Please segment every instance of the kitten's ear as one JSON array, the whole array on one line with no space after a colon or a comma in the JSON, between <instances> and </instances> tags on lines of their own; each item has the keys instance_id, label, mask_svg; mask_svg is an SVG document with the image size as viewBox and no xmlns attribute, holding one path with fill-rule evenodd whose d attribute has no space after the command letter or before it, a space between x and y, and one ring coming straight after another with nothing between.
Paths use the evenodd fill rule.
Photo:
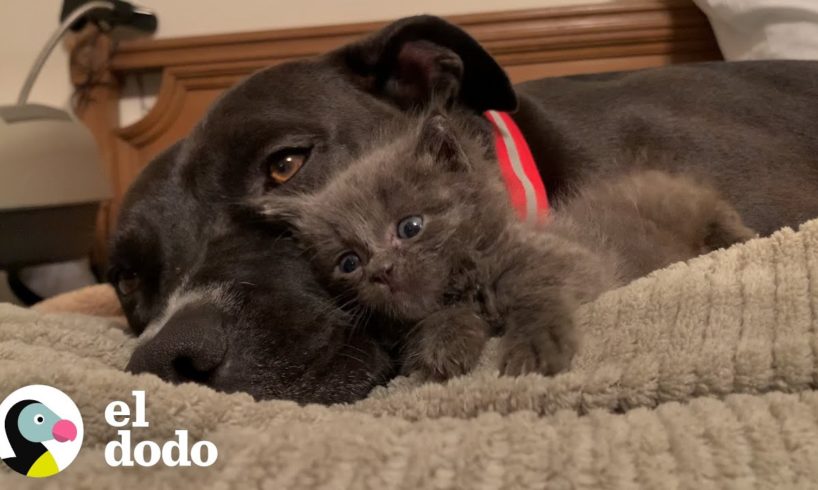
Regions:
<instances>
[{"instance_id":1,"label":"kitten's ear","mask_svg":"<svg viewBox=\"0 0 818 490\"><path fill-rule=\"evenodd\" d=\"M458 136L449 119L441 113L434 113L425 120L420 132L415 155L421 158L431 156L435 163L444 169L452 171L469 171L470 165L466 153L458 140Z\"/></svg>"}]
</instances>

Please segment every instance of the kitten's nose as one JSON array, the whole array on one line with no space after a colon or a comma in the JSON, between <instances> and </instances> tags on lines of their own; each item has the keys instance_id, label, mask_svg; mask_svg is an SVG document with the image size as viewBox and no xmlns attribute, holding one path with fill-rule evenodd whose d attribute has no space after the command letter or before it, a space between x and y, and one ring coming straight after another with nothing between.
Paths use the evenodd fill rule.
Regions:
<instances>
[{"instance_id":1,"label":"kitten's nose","mask_svg":"<svg viewBox=\"0 0 818 490\"><path fill-rule=\"evenodd\" d=\"M385 263L376 268L375 272L371 276L373 282L389 285L392 277L392 272L395 266L391 263Z\"/></svg>"}]
</instances>

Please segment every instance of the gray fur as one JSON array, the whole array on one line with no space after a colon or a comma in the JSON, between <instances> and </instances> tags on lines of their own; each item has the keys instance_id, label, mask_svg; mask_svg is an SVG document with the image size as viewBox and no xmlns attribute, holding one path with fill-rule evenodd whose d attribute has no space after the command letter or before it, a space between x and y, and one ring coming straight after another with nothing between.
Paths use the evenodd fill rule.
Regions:
<instances>
[{"instance_id":1,"label":"gray fur","mask_svg":"<svg viewBox=\"0 0 818 490\"><path fill-rule=\"evenodd\" d=\"M445 379L472 369L488 336L501 333L501 373L513 375L535 372L553 374L567 369L578 343L573 317L577 306L650 271L753 236L734 211L710 186L657 171L637 172L608 181L590 183L565 201L544 226L534 227L518 222L502 183L496 160L480 131L457 125L440 114L414 120L384 139L317 193L263 198L259 203L266 216L291 223L318 272L344 300L393 320L404 335L404 365L407 370L419 370L428 378ZM396 235L399 221L413 214L424 217L424 229L415 237L403 240ZM351 251L360 256L362 266L350 274L339 268L339 259Z\"/></svg>"}]
</instances>

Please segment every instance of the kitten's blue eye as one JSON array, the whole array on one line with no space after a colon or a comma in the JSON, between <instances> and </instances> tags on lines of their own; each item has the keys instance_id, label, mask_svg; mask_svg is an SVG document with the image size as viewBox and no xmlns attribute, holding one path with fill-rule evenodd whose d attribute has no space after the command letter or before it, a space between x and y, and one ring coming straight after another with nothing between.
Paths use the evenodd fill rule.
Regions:
<instances>
[{"instance_id":1,"label":"kitten's blue eye","mask_svg":"<svg viewBox=\"0 0 818 490\"><path fill-rule=\"evenodd\" d=\"M352 273L359 268L360 264L360 259L357 254L351 252L342 256L339 261L338 266L341 271L346 274Z\"/></svg>"},{"instance_id":2,"label":"kitten's blue eye","mask_svg":"<svg viewBox=\"0 0 818 490\"><path fill-rule=\"evenodd\" d=\"M423 218L420 216L410 216L403 219L398 223L397 230L398 237L402 239L408 239L417 236L421 231L423 227Z\"/></svg>"}]
</instances>

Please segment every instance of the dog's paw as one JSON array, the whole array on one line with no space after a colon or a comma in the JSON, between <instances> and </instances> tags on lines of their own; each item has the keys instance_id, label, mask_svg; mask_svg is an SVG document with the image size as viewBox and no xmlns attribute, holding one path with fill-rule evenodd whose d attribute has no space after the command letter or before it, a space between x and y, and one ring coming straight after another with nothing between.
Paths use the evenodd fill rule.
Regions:
<instances>
[{"instance_id":1,"label":"dog's paw","mask_svg":"<svg viewBox=\"0 0 818 490\"><path fill-rule=\"evenodd\" d=\"M416 325L405 360L405 372L419 372L423 379L435 381L444 381L450 378L466 374L474 368L488 339L488 326L486 322L467 308L452 308L431 315Z\"/></svg>"},{"instance_id":2,"label":"dog's paw","mask_svg":"<svg viewBox=\"0 0 818 490\"><path fill-rule=\"evenodd\" d=\"M553 329L544 328L536 332L529 331L528 336L518 332L509 332L500 340L500 373L509 376L516 376L531 373L538 373L546 375L553 375L568 370L576 350L576 344L573 335L556 335Z\"/></svg>"}]
</instances>

